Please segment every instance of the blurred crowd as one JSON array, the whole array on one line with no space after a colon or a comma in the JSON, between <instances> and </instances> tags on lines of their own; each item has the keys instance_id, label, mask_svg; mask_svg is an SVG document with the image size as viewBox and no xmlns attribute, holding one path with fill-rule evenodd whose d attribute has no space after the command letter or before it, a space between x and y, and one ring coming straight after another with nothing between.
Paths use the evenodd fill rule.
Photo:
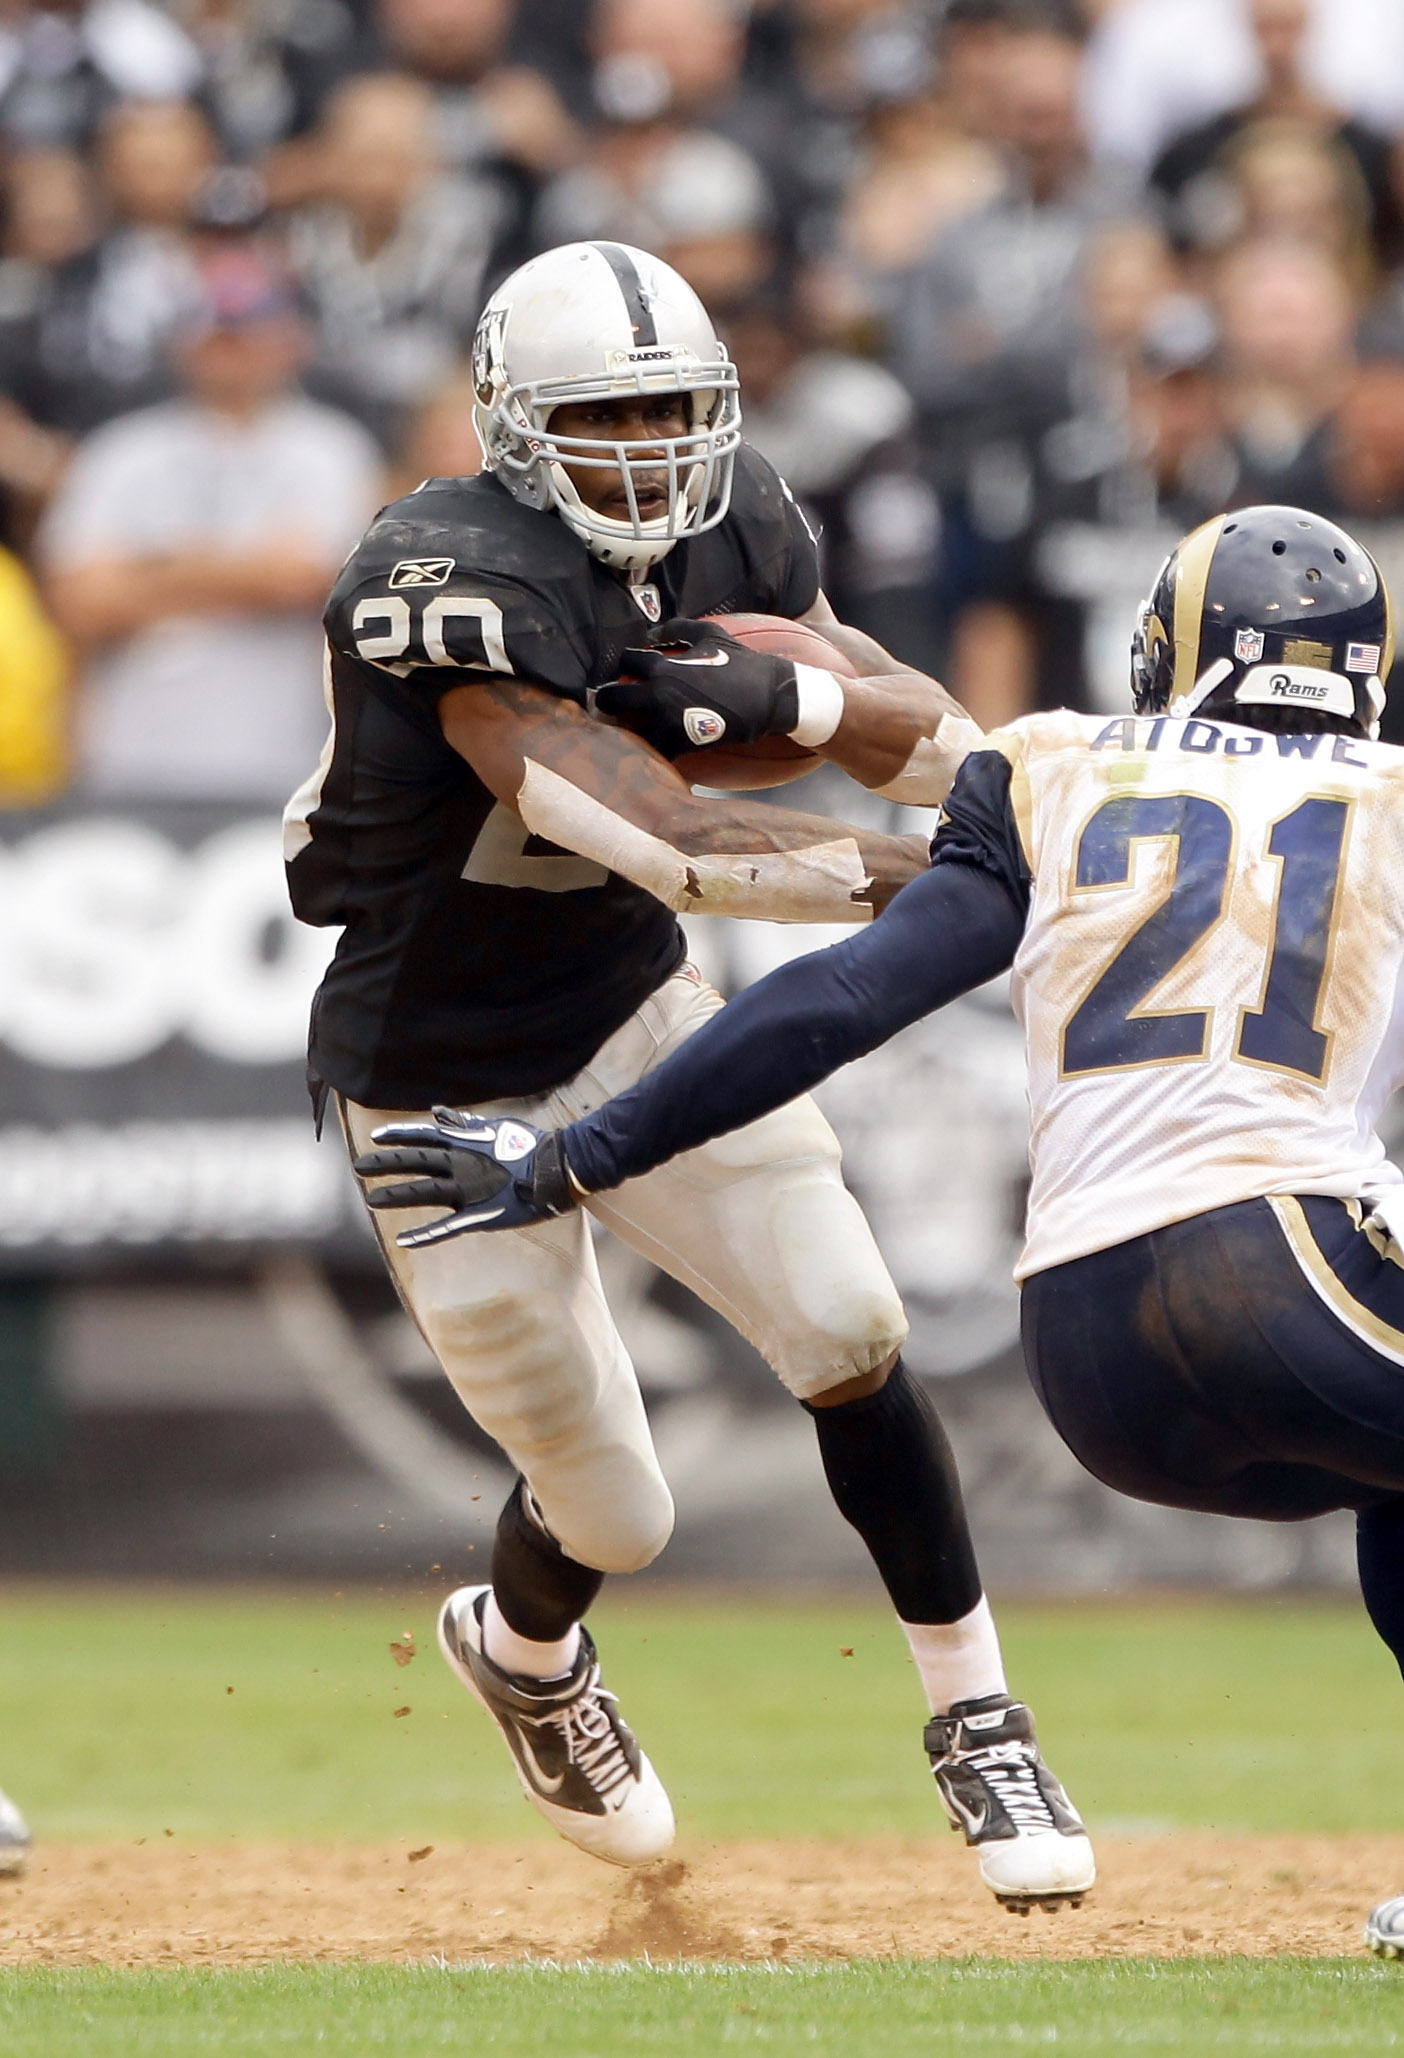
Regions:
<instances>
[{"instance_id":1,"label":"blurred crowd","mask_svg":"<svg viewBox=\"0 0 1404 2058\"><path fill-rule=\"evenodd\" d=\"M378 503L427 476L478 468L464 361L478 310L500 276L535 251L575 237L611 237L658 251L701 292L737 359L748 435L779 465L822 529L826 585L840 613L944 678L987 726L1039 705L1120 706L1131 612L1177 532L1221 508L1259 499L1298 501L1348 523L1404 579L1404 8L1385 0L171 0L0 1L0 803L59 793L279 801L315 759L324 726L317 613L333 571Z\"/></svg>"}]
</instances>

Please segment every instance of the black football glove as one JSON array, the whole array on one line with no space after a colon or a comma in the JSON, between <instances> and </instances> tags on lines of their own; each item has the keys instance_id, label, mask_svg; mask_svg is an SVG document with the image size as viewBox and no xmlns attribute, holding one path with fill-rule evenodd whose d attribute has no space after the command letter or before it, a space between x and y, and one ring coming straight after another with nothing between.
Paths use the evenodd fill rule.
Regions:
<instances>
[{"instance_id":1,"label":"black football glove","mask_svg":"<svg viewBox=\"0 0 1404 2058\"><path fill-rule=\"evenodd\" d=\"M620 667L632 676L599 687L593 696L594 709L631 727L667 758L719 744L745 745L765 737L789 735L799 721L799 693L793 660L750 649L708 621L679 618L660 625L652 634L651 647L625 650Z\"/></svg>"},{"instance_id":2,"label":"black football glove","mask_svg":"<svg viewBox=\"0 0 1404 2058\"><path fill-rule=\"evenodd\" d=\"M461 1233L527 1227L575 1209L580 1197L569 1178L558 1131L543 1131L513 1118L482 1117L445 1106L434 1106L431 1120L384 1124L372 1131L373 1148L354 1159L354 1170L362 1180L391 1174L419 1176L366 1192L367 1205L376 1210L443 1205L450 1211L421 1227L398 1232L396 1245L409 1249L435 1244Z\"/></svg>"}]
</instances>

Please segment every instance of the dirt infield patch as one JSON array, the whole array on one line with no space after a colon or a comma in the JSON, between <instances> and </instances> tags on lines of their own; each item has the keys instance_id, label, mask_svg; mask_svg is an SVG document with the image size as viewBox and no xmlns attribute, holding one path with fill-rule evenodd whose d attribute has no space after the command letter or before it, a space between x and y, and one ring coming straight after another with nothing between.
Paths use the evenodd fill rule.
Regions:
<instances>
[{"instance_id":1,"label":"dirt infield patch","mask_svg":"<svg viewBox=\"0 0 1404 2058\"><path fill-rule=\"evenodd\" d=\"M1082 1910L1020 1919L1001 1912L977 1880L972 1857L955 1838L760 1842L699 1847L638 1874L620 1874L559 1845L324 1846L304 1845L51 1845L36 1854L24 1879L0 1882L0 1964L249 1965L283 1960L510 1961L527 1959L939 1957L972 1953L1012 1957L1209 1956L1225 1953L1332 1954L1357 1950L1364 1915L1375 1901L1404 1887L1404 1837L1225 1837L1195 1834L1101 1840L1101 1882Z\"/></svg>"}]
</instances>

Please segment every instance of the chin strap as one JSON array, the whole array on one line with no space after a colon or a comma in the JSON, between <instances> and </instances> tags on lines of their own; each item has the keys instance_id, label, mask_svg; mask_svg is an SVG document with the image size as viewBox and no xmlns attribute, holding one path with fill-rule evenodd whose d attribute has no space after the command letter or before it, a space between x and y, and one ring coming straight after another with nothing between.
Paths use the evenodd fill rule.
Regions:
<instances>
[{"instance_id":1,"label":"chin strap","mask_svg":"<svg viewBox=\"0 0 1404 2058\"><path fill-rule=\"evenodd\" d=\"M1173 719L1186 719L1193 715L1234 672L1233 660L1221 657L1198 678L1189 693L1171 704L1166 711Z\"/></svg>"}]
</instances>

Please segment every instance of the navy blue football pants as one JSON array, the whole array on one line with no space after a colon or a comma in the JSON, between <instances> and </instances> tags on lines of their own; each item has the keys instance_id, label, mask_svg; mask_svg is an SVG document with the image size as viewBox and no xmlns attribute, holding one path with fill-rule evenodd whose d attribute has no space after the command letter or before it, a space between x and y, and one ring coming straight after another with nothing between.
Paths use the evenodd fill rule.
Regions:
<instances>
[{"instance_id":1,"label":"navy blue football pants","mask_svg":"<svg viewBox=\"0 0 1404 2058\"><path fill-rule=\"evenodd\" d=\"M1404 1270L1378 1232L1366 1233L1359 1205L1321 1197L1251 1201L1212 1211L1029 1277L1021 1296L1024 1348L1032 1383L1055 1429L1092 1475L1131 1497L1171 1506L1269 1520L1299 1520L1342 1507L1357 1510L1357 1550L1363 1596L1374 1625L1404 1670Z\"/></svg>"}]
</instances>

